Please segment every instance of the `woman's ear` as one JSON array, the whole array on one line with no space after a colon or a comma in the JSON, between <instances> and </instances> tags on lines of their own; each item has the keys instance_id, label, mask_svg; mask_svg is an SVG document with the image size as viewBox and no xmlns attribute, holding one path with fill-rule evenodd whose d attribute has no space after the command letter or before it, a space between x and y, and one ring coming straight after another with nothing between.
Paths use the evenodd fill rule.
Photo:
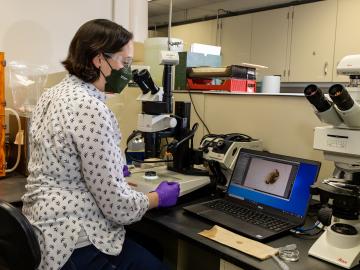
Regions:
<instances>
[{"instance_id":1,"label":"woman's ear","mask_svg":"<svg viewBox=\"0 0 360 270\"><path fill-rule=\"evenodd\" d=\"M102 59L101 60L102 56L103 55L99 54L97 55L92 59L92 63L93 63L95 67L99 69L100 68Z\"/></svg>"}]
</instances>

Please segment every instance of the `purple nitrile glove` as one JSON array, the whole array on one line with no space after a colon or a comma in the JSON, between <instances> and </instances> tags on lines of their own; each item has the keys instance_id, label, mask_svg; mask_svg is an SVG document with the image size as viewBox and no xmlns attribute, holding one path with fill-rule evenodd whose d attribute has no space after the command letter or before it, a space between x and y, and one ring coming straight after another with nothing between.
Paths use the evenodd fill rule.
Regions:
<instances>
[{"instance_id":1,"label":"purple nitrile glove","mask_svg":"<svg viewBox=\"0 0 360 270\"><path fill-rule=\"evenodd\" d=\"M124 165L123 168L123 176L126 177L130 176L131 174L131 172L129 170L127 165Z\"/></svg>"},{"instance_id":2,"label":"purple nitrile glove","mask_svg":"<svg viewBox=\"0 0 360 270\"><path fill-rule=\"evenodd\" d=\"M155 191L156 192L158 193L159 201L158 207L167 207L175 205L177 201L180 191L180 187L178 183L177 182L173 182L163 181L158 186Z\"/></svg>"}]
</instances>

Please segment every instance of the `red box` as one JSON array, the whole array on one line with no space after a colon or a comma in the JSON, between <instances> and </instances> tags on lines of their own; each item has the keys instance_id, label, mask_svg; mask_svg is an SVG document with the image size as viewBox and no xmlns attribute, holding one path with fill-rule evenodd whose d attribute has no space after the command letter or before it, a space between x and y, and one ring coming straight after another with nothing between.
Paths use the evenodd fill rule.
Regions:
<instances>
[{"instance_id":1,"label":"red box","mask_svg":"<svg viewBox=\"0 0 360 270\"><path fill-rule=\"evenodd\" d=\"M254 80L248 80L238 79L232 78L223 80L221 84L212 84L213 80L203 80L196 78L188 78L187 81L187 85L189 90L219 90L233 92L249 92L253 93L256 92L256 81Z\"/></svg>"}]
</instances>

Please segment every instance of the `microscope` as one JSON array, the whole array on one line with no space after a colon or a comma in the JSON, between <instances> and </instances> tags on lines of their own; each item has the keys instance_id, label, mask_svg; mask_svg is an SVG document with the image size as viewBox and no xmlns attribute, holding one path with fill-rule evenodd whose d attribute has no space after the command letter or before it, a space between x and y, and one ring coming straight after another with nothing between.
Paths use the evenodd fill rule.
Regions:
<instances>
[{"instance_id":1,"label":"microscope","mask_svg":"<svg viewBox=\"0 0 360 270\"><path fill-rule=\"evenodd\" d=\"M335 168L332 176L312 186L311 190L312 194L319 195L322 207L319 212L319 220L327 227L325 231L317 240L309 250L309 255L313 256L348 269L359 264L360 256L360 223L359 219L360 197L360 96L360 55L350 55L343 58L338 64L337 69L338 74L347 75L351 78L349 85L334 84L328 89L328 99L316 85L311 84L304 89L304 93L309 102L314 106L317 117L323 122L332 126L315 127L313 148L323 151L325 159L334 162ZM328 204L331 199L333 204Z\"/></svg>"},{"instance_id":2,"label":"microscope","mask_svg":"<svg viewBox=\"0 0 360 270\"><path fill-rule=\"evenodd\" d=\"M160 64L164 66L163 77L163 87L159 87L154 83L148 70L133 70L133 79L141 89L142 93L137 99L141 101L142 111L138 116L137 130L134 134L141 134L143 139L145 148L144 159L141 163L155 163L153 162L167 163L167 166L159 166L149 169L141 169L132 171L132 175L128 179L129 184L135 186L138 191L147 192L154 190L159 183L164 180L171 181L177 181L180 185L180 195L184 195L210 183L208 171L198 168L193 165L202 165L202 151L193 148L193 138L198 127L197 123L190 129L190 115L191 103L187 102L175 102L175 109L173 114L173 103L172 88L173 66L179 63L179 57L177 52L167 51L160 51ZM171 160L165 159L151 161L150 158L159 158L164 149L172 156ZM170 137L172 142L162 143L165 138L167 142Z\"/></svg>"},{"instance_id":3,"label":"microscope","mask_svg":"<svg viewBox=\"0 0 360 270\"><path fill-rule=\"evenodd\" d=\"M226 190L229 183L239 153L241 148L245 148L250 149L261 151L263 150L263 143L261 139L257 139L253 138L248 135L241 133L230 133L228 134L209 134L205 135L201 141L200 145L203 152L203 158L207 163L210 170L214 176L217 180L217 188L221 190Z\"/></svg>"}]
</instances>

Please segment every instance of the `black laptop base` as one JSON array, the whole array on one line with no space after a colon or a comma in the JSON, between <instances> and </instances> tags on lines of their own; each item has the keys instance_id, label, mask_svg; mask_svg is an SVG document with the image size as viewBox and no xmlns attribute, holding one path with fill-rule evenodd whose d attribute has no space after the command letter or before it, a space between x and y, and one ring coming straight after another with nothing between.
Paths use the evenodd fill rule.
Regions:
<instances>
[{"instance_id":1,"label":"black laptop base","mask_svg":"<svg viewBox=\"0 0 360 270\"><path fill-rule=\"evenodd\" d=\"M187 212L215 223L228 229L245 236L263 242L283 235L293 228L300 226L302 224L289 223L283 220L274 218L274 221L268 221L267 224L260 220L259 216L255 216L254 220L245 220L251 217L251 214L247 213L235 213L231 207L228 211L223 208L217 209L213 207L209 207L209 204L215 204L219 202L229 202L223 199L213 200L213 201L195 204L183 207L183 209ZM276 225L275 220L279 220L279 224L282 223L281 225ZM263 224L252 224L259 222ZM261 213L256 213L259 215L264 215ZM248 210L252 211L254 210L250 209Z\"/></svg>"}]
</instances>

